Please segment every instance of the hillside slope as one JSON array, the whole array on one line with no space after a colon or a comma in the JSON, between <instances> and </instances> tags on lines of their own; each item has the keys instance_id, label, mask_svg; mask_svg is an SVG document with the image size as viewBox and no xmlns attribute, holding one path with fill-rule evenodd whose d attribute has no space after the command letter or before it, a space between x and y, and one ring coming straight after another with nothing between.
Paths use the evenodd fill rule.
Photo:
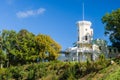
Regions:
<instances>
[{"instance_id":1,"label":"hillside slope","mask_svg":"<svg viewBox=\"0 0 120 80\"><path fill-rule=\"evenodd\" d=\"M90 62L88 61L83 63L75 62L62 62L58 61L48 62L32 63L27 65L19 66L12 66L8 68L4 68L0 69L0 80L120 80L120 64L118 63L110 64L110 60L106 60L102 59L103 60L99 60L95 62Z\"/></svg>"},{"instance_id":2,"label":"hillside slope","mask_svg":"<svg viewBox=\"0 0 120 80\"><path fill-rule=\"evenodd\" d=\"M91 74L86 75L79 80L120 80L120 65L119 65L115 63L114 64L107 67L97 72L89 73Z\"/></svg>"}]
</instances>

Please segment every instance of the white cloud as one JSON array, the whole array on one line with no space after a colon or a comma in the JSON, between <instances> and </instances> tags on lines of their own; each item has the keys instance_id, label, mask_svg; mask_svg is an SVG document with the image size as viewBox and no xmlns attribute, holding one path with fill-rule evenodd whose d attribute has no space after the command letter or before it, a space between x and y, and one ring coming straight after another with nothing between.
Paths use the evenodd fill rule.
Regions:
<instances>
[{"instance_id":1,"label":"white cloud","mask_svg":"<svg viewBox=\"0 0 120 80\"><path fill-rule=\"evenodd\" d=\"M22 11L17 12L16 14L18 18L24 18L36 15L41 15L42 14L47 10L44 8L40 8L36 10L32 10Z\"/></svg>"}]
</instances>

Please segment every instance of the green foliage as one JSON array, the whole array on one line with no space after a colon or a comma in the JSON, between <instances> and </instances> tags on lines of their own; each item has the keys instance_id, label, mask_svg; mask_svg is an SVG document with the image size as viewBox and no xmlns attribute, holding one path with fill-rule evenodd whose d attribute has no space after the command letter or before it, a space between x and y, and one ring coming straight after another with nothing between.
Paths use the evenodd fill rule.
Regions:
<instances>
[{"instance_id":1,"label":"green foliage","mask_svg":"<svg viewBox=\"0 0 120 80\"><path fill-rule=\"evenodd\" d=\"M89 79L93 78L96 74L96 73L100 72L98 73L106 73L105 75L100 78L101 80L101 78L105 79L104 78L109 79L109 77L107 78L107 74L111 75L112 77L112 75L108 73L112 72L113 74L117 74L116 78L118 78L119 72L116 72L120 67L115 65L111 66L109 66L110 61L108 60L104 60L104 63L107 65L102 65L99 61L101 60L99 60L95 62L90 62L89 60L86 62L81 63L75 62L77 63L71 62L66 62L54 61L46 62L34 63L27 65L14 67L10 67L5 69L4 68L0 69L0 73L1 77L2 80L8 80L6 79L10 80L14 79L17 80L37 80L41 79L46 80L77 80L81 78L85 77L85 76L90 74ZM117 69L114 71L113 72L115 66ZM106 70L110 69L110 71L109 72Z\"/></svg>"},{"instance_id":2,"label":"green foliage","mask_svg":"<svg viewBox=\"0 0 120 80\"><path fill-rule=\"evenodd\" d=\"M19 47L20 51L19 51L21 54L20 60L21 59L20 61L24 61L25 63L30 62L35 62L37 58L37 54L38 54L36 45L35 40L35 35L34 34L29 32L26 30L22 30L18 32L17 36L18 40L18 44L17 44Z\"/></svg>"},{"instance_id":3,"label":"green foliage","mask_svg":"<svg viewBox=\"0 0 120 80\"><path fill-rule=\"evenodd\" d=\"M116 57L118 58L114 58L111 60L116 61L114 62L120 65L120 56Z\"/></svg>"},{"instance_id":4,"label":"green foliage","mask_svg":"<svg viewBox=\"0 0 120 80\"><path fill-rule=\"evenodd\" d=\"M75 77L75 69L74 69L71 67L69 67L69 69L68 67L60 78L59 80L76 80Z\"/></svg>"},{"instance_id":5,"label":"green foliage","mask_svg":"<svg viewBox=\"0 0 120 80\"><path fill-rule=\"evenodd\" d=\"M101 58L98 60L94 62L90 62L88 59L86 62L80 63L75 63L74 65L70 63L65 64L62 69L64 70L63 73L60 74L62 74L59 79L60 80L69 80L71 78L74 80L79 79L87 75L92 73L96 73L101 70L105 68L110 65L110 61L103 58L105 57L102 55L101 54ZM58 72L60 71L62 70L58 70Z\"/></svg>"},{"instance_id":6,"label":"green foliage","mask_svg":"<svg viewBox=\"0 0 120 80\"><path fill-rule=\"evenodd\" d=\"M58 56L58 52L60 51L61 47L61 46L52 39L50 38L51 37L46 35L40 34L35 37L37 38L35 38L38 45L39 53L39 57L42 61L42 59L45 60L45 59L49 61L52 60L56 60Z\"/></svg>"},{"instance_id":7,"label":"green foliage","mask_svg":"<svg viewBox=\"0 0 120 80\"><path fill-rule=\"evenodd\" d=\"M108 74L110 75L103 78L106 80L111 80L109 79L114 80L120 80L120 66L119 68L110 74Z\"/></svg>"},{"instance_id":8,"label":"green foliage","mask_svg":"<svg viewBox=\"0 0 120 80\"><path fill-rule=\"evenodd\" d=\"M17 79L19 79L20 80L25 78L26 79L27 74L24 70L23 67L10 67L10 71L9 69L8 73L12 73L12 78Z\"/></svg>"},{"instance_id":9,"label":"green foliage","mask_svg":"<svg viewBox=\"0 0 120 80\"><path fill-rule=\"evenodd\" d=\"M113 65L109 65L109 66L104 68L100 70L96 73L91 73L89 77L89 74L87 79L90 80L119 80L120 75L119 71L120 73L119 69L120 71L120 66L116 64L111 64Z\"/></svg>"},{"instance_id":10,"label":"green foliage","mask_svg":"<svg viewBox=\"0 0 120 80\"><path fill-rule=\"evenodd\" d=\"M110 13L105 14L102 19L102 21L105 25L105 34L109 36L109 38L113 45L114 46L118 48L120 47L120 9L116 9L118 10L115 10Z\"/></svg>"},{"instance_id":11,"label":"green foliage","mask_svg":"<svg viewBox=\"0 0 120 80\"><path fill-rule=\"evenodd\" d=\"M34 70L30 70L28 74L28 80L35 80L35 74Z\"/></svg>"},{"instance_id":12,"label":"green foliage","mask_svg":"<svg viewBox=\"0 0 120 80\"><path fill-rule=\"evenodd\" d=\"M6 60L6 55L0 48L0 68L3 68L4 65Z\"/></svg>"},{"instance_id":13,"label":"green foliage","mask_svg":"<svg viewBox=\"0 0 120 80\"><path fill-rule=\"evenodd\" d=\"M0 35L0 57L1 61L0 63L2 66L4 62L4 65L8 67L9 66L14 65L14 66L26 64L31 63L35 63L41 61L39 60L43 61L47 60L48 61L52 60L56 60L58 56L58 52L60 51L61 47L59 44L54 41L51 37L46 35L40 34L36 36L32 33L27 31L23 29L18 32L17 32L13 30L3 30L1 34Z\"/></svg>"}]
</instances>

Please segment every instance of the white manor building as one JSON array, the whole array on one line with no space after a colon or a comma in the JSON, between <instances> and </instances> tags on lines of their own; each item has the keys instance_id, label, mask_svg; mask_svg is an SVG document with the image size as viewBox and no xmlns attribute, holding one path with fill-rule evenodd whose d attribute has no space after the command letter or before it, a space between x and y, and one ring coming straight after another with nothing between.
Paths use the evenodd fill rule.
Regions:
<instances>
[{"instance_id":1,"label":"white manor building","mask_svg":"<svg viewBox=\"0 0 120 80\"><path fill-rule=\"evenodd\" d=\"M92 45L93 37L93 29L91 27L92 23L90 21L86 21L82 20L84 21L79 21L77 22L78 30L78 42L77 40L76 45L77 46L66 49L66 52L69 53L64 56L66 56L68 61L86 61L88 59L93 60L98 56L95 54L93 54L93 51L98 51L97 48L97 46L96 45Z\"/></svg>"},{"instance_id":2,"label":"white manor building","mask_svg":"<svg viewBox=\"0 0 120 80\"><path fill-rule=\"evenodd\" d=\"M82 20L84 21L79 21L77 22L78 30L78 41L76 42L76 46L74 47L67 48L65 52L66 52L65 56L67 61L77 61L84 62L88 60L86 59L90 60L94 60L98 59L99 55L103 53L104 54L106 58L113 57L115 57L117 53L118 56L118 50L115 48L111 48L107 46L107 42L105 40L99 39L93 40L93 29L91 27L92 23L89 21Z\"/></svg>"},{"instance_id":3,"label":"white manor building","mask_svg":"<svg viewBox=\"0 0 120 80\"><path fill-rule=\"evenodd\" d=\"M93 61L97 59L98 59L98 58L100 54L104 54L106 58L116 57L116 56L120 55L118 52L118 49L113 47L107 46L107 42L105 40L101 39L99 39L93 40L93 29L91 28L92 24L90 21L85 21L84 18L84 3L83 6L83 19L82 21L78 21L77 23L78 31L78 39L76 43L76 45L77 46L68 48L64 51L60 53L65 53L65 58L63 59L62 57L62 60L71 61L77 61L84 62L88 60L93 60Z\"/></svg>"}]
</instances>

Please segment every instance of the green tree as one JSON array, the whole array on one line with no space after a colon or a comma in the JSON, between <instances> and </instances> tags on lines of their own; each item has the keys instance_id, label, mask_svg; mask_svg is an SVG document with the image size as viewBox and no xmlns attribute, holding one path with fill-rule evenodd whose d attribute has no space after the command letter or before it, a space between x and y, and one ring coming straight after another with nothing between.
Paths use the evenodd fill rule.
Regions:
<instances>
[{"instance_id":1,"label":"green tree","mask_svg":"<svg viewBox=\"0 0 120 80\"><path fill-rule=\"evenodd\" d=\"M7 58L6 57L8 67L10 65L16 65L20 64L22 65L27 63L36 62L37 62L38 59L45 60L45 59L48 60L53 60L57 59L58 55L59 50L60 52L61 46L59 44L54 41L51 37L46 35L40 34L36 36L32 33L24 29L23 29L18 32L17 32L13 30L3 30L0 38L0 41L2 41L1 45L2 47L0 49L1 49L0 54L1 61L1 65L3 61L2 61L3 59L4 61L3 56L4 58L3 52L5 52L4 54L6 54Z\"/></svg>"},{"instance_id":2,"label":"green tree","mask_svg":"<svg viewBox=\"0 0 120 80\"><path fill-rule=\"evenodd\" d=\"M3 66L4 61L5 63L5 56L2 49L2 38L0 34L0 68L4 67Z\"/></svg>"},{"instance_id":3,"label":"green tree","mask_svg":"<svg viewBox=\"0 0 120 80\"><path fill-rule=\"evenodd\" d=\"M61 47L59 44L54 41L51 37L47 35L40 34L36 36L36 41L38 45L39 53L39 58L42 60L46 60L44 59L48 60L48 61L57 59L58 55L59 55L58 52L60 51Z\"/></svg>"},{"instance_id":4,"label":"green tree","mask_svg":"<svg viewBox=\"0 0 120 80\"><path fill-rule=\"evenodd\" d=\"M110 41L111 41L113 46L118 48L120 48L120 9L116 9L118 10L115 10L110 13L106 13L102 18L103 25L104 23L105 25L105 34L109 36ZM120 50L120 49L119 49L119 50Z\"/></svg>"},{"instance_id":5,"label":"green tree","mask_svg":"<svg viewBox=\"0 0 120 80\"><path fill-rule=\"evenodd\" d=\"M38 51L35 40L35 35L33 33L27 32L29 31L22 29L24 30L20 30L17 35L18 39L18 44L20 51L20 53L19 51L22 61L27 62L35 62L37 59Z\"/></svg>"},{"instance_id":6,"label":"green tree","mask_svg":"<svg viewBox=\"0 0 120 80\"><path fill-rule=\"evenodd\" d=\"M12 31L4 30L2 32L2 38L3 42L2 47L3 45L3 50L6 52L9 64L13 65L24 64L31 62L35 62L37 58L37 49L35 41L35 35L31 33L26 30L22 29L24 30L20 30L17 34L15 31L11 30Z\"/></svg>"},{"instance_id":7,"label":"green tree","mask_svg":"<svg viewBox=\"0 0 120 80\"><path fill-rule=\"evenodd\" d=\"M8 63L12 63L15 61L13 61L15 58L16 52L15 51L16 37L16 32L12 30L11 31L5 30L3 30L2 33L2 50L5 51L6 56L7 54Z\"/></svg>"},{"instance_id":8,"label":"green tree","mask_svg":"<svg viewBox=\"0 0 120 80\"><path fill-rule=\"evenodd\" d=\"M1 49L0 51L0 69L1 67L2 69L5 64L6 59L6 55Z\"/></svg>"}]
</instances>

